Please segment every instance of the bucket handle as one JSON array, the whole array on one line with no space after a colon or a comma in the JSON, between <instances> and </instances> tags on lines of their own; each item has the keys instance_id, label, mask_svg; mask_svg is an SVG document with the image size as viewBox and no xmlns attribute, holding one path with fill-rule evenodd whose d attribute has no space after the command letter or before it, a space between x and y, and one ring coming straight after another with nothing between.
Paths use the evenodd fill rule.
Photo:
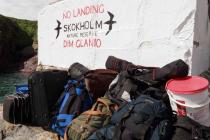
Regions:
<instances>
[{"instance_id":1,"label":"bucket handle","mask_svg":"<svg viewBox=\"0 0 210 140\"><path fill-rule=\"evenodd\" d=\"M198 108L206 105L209 104L210 100L209 98L205 103L204 103L201 105L190 105L184 104L180 102L179 102L173 98L170 91L168 90L167 89L167 93L168 95L170 100L171 100L177 104L181 105L182 106L193 108Z\"/></svg>"}]
</instances>

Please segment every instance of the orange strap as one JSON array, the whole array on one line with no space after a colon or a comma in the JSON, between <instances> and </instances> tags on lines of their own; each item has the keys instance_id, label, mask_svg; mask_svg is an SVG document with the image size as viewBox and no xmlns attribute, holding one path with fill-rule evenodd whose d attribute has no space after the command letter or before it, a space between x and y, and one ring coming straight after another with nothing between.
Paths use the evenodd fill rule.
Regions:
<instances>
[{"instance_id":1,"label":"orange strap","mask_svg":"<svg viewBox=\"0 0 210 140\"><path fill-rule=\"evenodd\" d=\"M110 104L109 106L106 102L105 103L103 99L99 98L98 97L97 102L99 102L105 105L110 112Z\"/></svg>"},{"instance_id":2,"label":"orange strap","mask_svg":"<svg viewBox=\"0 0 210 140\"><path fill-rule=\"evenodd\" d=\"M87 111L81 114L88 115L96 115L94 116L99 115L109 115L111 114L100 112L102 111L96 111L91 110Z\"/></svg>"},{"instance_id":3,"label":"orange strap","mask_svg":"<svg viewBox=\"0 0 210 140\"><path fill-rule=\"evenodd\" d=\"M101 103L105 105L107 108L110 113L111 111L110 110L110 106L112 105L108 105L106 102L105 103L103 99L99 98L98 98L96 102L92 108L91 111L94 111L97 105L97 103Z\"/></svg>"}]
</instances>

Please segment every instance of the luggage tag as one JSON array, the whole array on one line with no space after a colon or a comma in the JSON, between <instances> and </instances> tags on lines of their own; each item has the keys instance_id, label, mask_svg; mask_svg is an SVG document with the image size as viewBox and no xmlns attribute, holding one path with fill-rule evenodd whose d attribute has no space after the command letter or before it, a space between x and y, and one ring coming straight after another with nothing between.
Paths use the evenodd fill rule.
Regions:
<instances>
[{"instance_id":1,"label":"luggage tag","mask_svg":"<svg viewBox=\"0 0 210 140\"><path fill-rule=\"evenodd\" d=\"M28 85L15 85L16 89L16 93L19 94L28 94L29 92L29 90Z\"/></svg>"}]
</instances>

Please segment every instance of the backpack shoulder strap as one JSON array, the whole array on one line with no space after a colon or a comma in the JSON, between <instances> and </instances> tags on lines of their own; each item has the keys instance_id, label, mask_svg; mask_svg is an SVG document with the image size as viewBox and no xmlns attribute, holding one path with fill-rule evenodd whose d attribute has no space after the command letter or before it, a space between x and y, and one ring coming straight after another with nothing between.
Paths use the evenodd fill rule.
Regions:
<instances>
[{"instance_id":1,"label":"backpack shoulder strap","mask_svg":"<svg viewBox=\"0 0 210 140\"><path fill-rule=\"evenodd\" d=\"M132 79L146 84L150 86L153 85L157 84L158 82L159 81L155 81L156 72L158 68L150 69L143 69L133 68L128 70L126 70L128 71L124 74L128 77Z\"/></svg>"}]
</instances>

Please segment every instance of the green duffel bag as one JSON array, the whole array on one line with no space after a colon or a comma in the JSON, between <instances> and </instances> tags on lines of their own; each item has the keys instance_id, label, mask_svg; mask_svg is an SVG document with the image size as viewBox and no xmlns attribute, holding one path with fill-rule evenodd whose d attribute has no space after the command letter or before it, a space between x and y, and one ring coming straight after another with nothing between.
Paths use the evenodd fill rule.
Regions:
<instances>
[{"instance_id":1,"label":"green duffel bag","mask_svg":"<svg viewBox=\"0 0 210 140\"><path fill-rule=\"evenodd\" d=\"M92 133L108 124L109 124L111 116L115 110L117 110L119 106L119 104L107 98L103 97L102 98L98 98L96 102L91 109L83 113L72 121L72 123L67 127L65 139L68 140L84 140L88 138Z\"/></svg>"}]
</instances>

